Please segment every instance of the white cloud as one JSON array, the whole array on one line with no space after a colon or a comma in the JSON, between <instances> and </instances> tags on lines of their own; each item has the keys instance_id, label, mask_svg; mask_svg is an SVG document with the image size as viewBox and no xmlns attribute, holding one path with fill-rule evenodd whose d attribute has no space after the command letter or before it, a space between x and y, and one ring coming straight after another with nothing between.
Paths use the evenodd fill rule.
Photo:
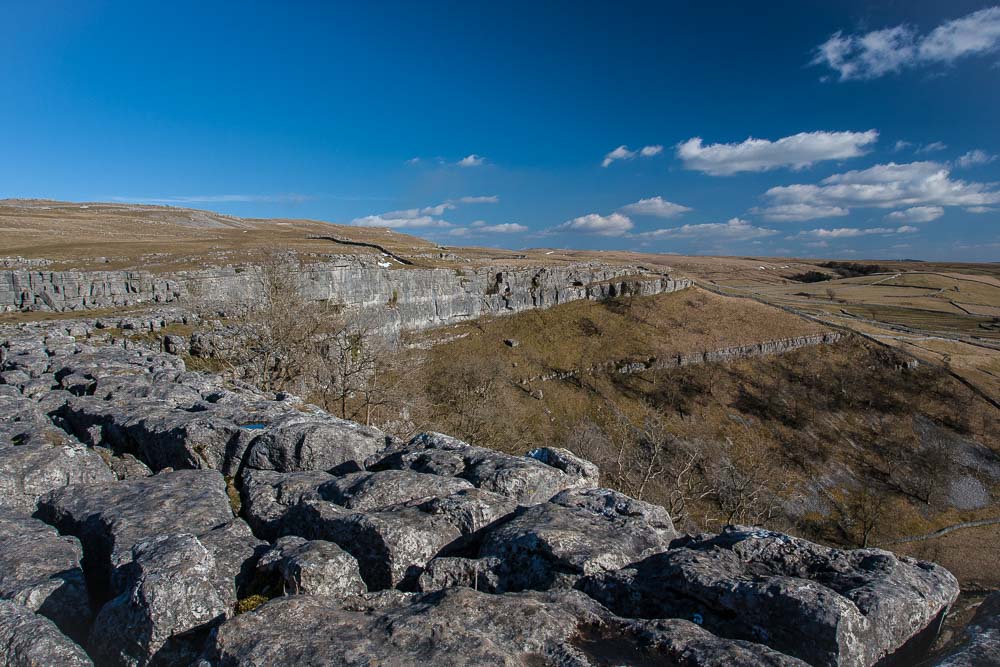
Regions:
<instances>
[{"instance_id":1,"label":"white cloud","mask_svg":"<svg viewBox=\"0 0 1000 667\"><path fill-rule=\"evenodd\" d=\"M689 207L665 200L659 196L655 196L650 198L644 198L631 204L622 207L622 210L633 215L646 216L651 216L663 218L672 218L693 210Z\"/></svg>"},{"instance_id":2,"label":"white cloud","mask_svg":"<svg viewBox=\"0 0 1000 667\"><path fill-rule=\"evenodd\" d=\"M975 149L964 154L955 161L955 166L961 168L967 168L992 162L996 159L996 155L991 155L980 149Z\"/></svg>"},{"instance_id":3,"label":"white cloud","mask_svg":"<svg viewBox=\"0 0 1000 667\"><path fill-rule=\"evenodd\" d=\"M887 215L885 219L903 222L909 222L918 223L929 222L938 219L944 215L944 211L943 207L937 206L918 206L899 211L895 211Z\"/></svg>"},{"instance_id":4,"label":"white cloud","mask_svg":"<svg viewBox=\"0 0 1000 667\"><path fill-rule=\"evenodd\" d=\"M797 203L772 206L762 209L753 209L754 213L762 214L766 220L774 222L793 222L834 217L841 217L849 214L849 209L837 206L821 205L817 206L805 203Z\"/></svg>"},{"instance_id":5,"label":"white cloud","mask_svg":"<svg viewBox=\"0 0 1000 667\"><path fill-rule=\"evenodd\" d=\"M395 217L389 214L366 216L352 220L351 225L363 227L384 227L400 229L405 228L452 228L452 223L429 216Z\"/></svg>"},{"instance_id":6,"label":"white cloud","mask_svg":"<svg viewBox=\"0 0 1000 667\"><path fill-rule=\"evenodd\" d=\"M528 231L529 227L516 223L500 223L502 224L487 225L489 224L479 225L475 225L478 231L486 233L520 233Z\"/></svg>"},{"instance_id":7,"label":"white cloud","mask_svg":"<svg viewBox=\"0 0 1000 667\"><path fill-rule=\"evenodd\" d=\"M457 203L466 204L497 203L500 198L495 195L490 196L468 196L431 206L391 211L375 215L370 215L354 219L349 223L356 226L371 227L412 228L454 228L453 224L439 218L445 213L457 208ZM458 229L453 229L452 233L458 235Z\"/></svg>"},{"instance_id":8,"label":"white cloud","mask_svg":"<svg viewBox=\"0 0 1000 667\"><path fill-rule=\"evenodd\" d=\"M864 155L867 147L877 141L878 133L875 129L864 132L830 132L820 131L800 133L773 141L762 139L749 138L741 143L703 145L701 137L695 137L677 145L677 155L684 163L685 168L715 175L728 175L744 171L759 172L783 167L804 168L821 161L845 159Z\"/></svg>"},{"instance_id":9,"label":"white cloud","mask_svg":"<svg viewBox=\"0 0 1000 667\"><path fill-rule=\"evenodd\" d=\"M985 206L974 206L965 209L968 213L979 214L989 213L997 210L993 208Z\"/></svg>"},{"instance_id":10,"label":"white cloud","mask_svg":"<svg viewBox=\"0 0 1000 667\"><path fill-rule=\"evenodd\" d=\"M475 154L470 154L457 162L456 165L463 167L474 167L483 165L485 162L485 158Z\"/></svg>"},{"instance_id":11,"label":"white cloud","mask_svg":"<svg viewBox=\"0 0 1000 667\"><path fill-rule=\"evenodd\" d=\"M744 241L766 237L778 234L777 230L754 226L745 220L738 218L733 218L724 223L689 224L673 228L665 228L638 234L636 236L649 239L666 239L670 238L691 239L704 239L728 241Z\"/></svg>"},{"instance_id":12,"label":"white cloud","mask_svg":"<svg viewBox=\"0 0 1000 667\"><path fill-rule=\"evenodd\" d=\"M902 140L898 140L895 144L893 150L895 152L899 152L903 150L912 146L913 144L910 142Z\"/></svg>"},{"instance_id":13,"label":"white cloud","mask_svg":"<svg viewBox=\"0 0 1000 667\"><path fill-rule=\"evenodd\" d=\"M773 212L786 220L811 219L816 216L798 218L788 214L792 205L803 205L810 207L806 211L820 207L831 207L845 209L856 207L885 208L905 208L925 206L951 206L974 207L1000 203L1000 192L994 185L952 179L947 166L936 162L927 161L899 164L895 163L879 164L864 170L856 170L834 175L822 180L819 184L797 184L770 188L764 195L769 201L768 207L756 211L766 216Z\"/></svg>"},{"instance_id":14,"label":"white cloud","mask_svg":"<svg viewBox=\"0 0 1000 667\"><path fill-rule=\"evenodd\" d=\"M924 145L917 149L916 153L921 154L941 151L947 149L947 145L940 141L937 141Z\"/></svg>"},{"instance_id":15,"label":"white cloud","mask_svg":"<svg viewBox=\"0 0 1000 667\"><path fill-rule=\"evenodd\" d=\"M890 235L900 233L911 233L919 231L918 228L910 226L902 226L897 228L882 227L872 228L852 228L848 227L829 229L822 228L804 231L790 238L807 238L832 239L853 238L872 235Z\"/></svg>"},{"instance_id":16,"label":"white cloud","mask_svg":"<svg viewBox=\"0 0 1000 667\"><path fill-rule=\"evenodd\" d=\"M651 145L645 146L636 151L631 150L625 145L621 145L605 155L602 161L601 166L606 168L616 161L621 160L631 160L637 156L646 157L653 157L663 152L663 145Z\"/></svg>"},{"instance_id":17,"label":"white cloud","mask_svg":"<svg viewBox=\"0 0 1000 667\"><path fill-rule=\"evenodd\" d=\"M457 200L459 203L468 204L497 203L500 201L499 196L495 195L489 196L470 196L462 197Z\"/></svg>"},{"instance_id":18,"label":"white cloud","mask_svg":"<svg viewBox=\"0 0 1000 667\"><path fill-rule=\"evenodd\" d=\"M960 18L943 23L928 34L922 36L913 26L901 25L860 34L845 34L839 31L818 47L812 64L826 65L838 73L840 81L873 79L908 68L939 64L949 64L966 56L990 53L1000 49L1000 7L995 6L977 11Z\"/></svg>"},{"instance_id":19,"label":"white cloud","mask_svg":"<svg viewBox=\"0 0 1000 667\"><path fill-rule=\"evenodd\" d=\"M589 214L572 219L556 227L555 231L574 231L605 236L620 236L630 231L635 226L627 216L617 213L613 213L607 216L602 216L598 214Z\"/></svg>"}]
</instances>

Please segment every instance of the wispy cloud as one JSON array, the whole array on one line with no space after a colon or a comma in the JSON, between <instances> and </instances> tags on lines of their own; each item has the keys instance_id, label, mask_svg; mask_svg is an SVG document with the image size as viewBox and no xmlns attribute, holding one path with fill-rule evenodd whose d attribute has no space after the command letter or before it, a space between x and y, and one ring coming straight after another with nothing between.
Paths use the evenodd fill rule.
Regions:
<instances>
[{"instance_id":1,"label":"wispy cloud","mask_svg":"<svg viewBox=\"0 0 1000 667\"><path fill-rule=\"evenodd\" d=\"M945 22L926 34L920 34L916 28L905 24L864 33L848 34L838 31L817 48L812 64L824 65L837 72L840 81L873 79L909 68L952 63L964 57L991 53L1000 49L1000 7L996 6L974 12L960 18Z\"/></svg>"},{"instance_id":2,"label":"wispy cloud","mask_svg":"<svg viewBox=\"0 0 1000 667\"><path fill-rule=\"evenodd\" d=\"M906 225L894 228L881 227L875 228L857 228L847 227L830 229L820 228L801 232L790 238L805 238L834 239L853 238L874 235L880 235L884 236L896 234L914 233L920 230L916 227Z\"/></svg>"},{"instance_id":3,"label":"wispy cloud","mask_svg":"<svg viewBox=\"0 0 1000 667\"><path fill-rule=\"evenodd\" d=\"M785 167L801 169L822 161L846 159L865 155L867 148L876 142L879 135L875 129L863 132L830 132L820 131L800 133L773 141L751 138L739 143L722 143L705 145L700 137L694 137L677 145L676 152L686 168L717 176L746 172L760 172Z\"/></svg>"},{"instance_id":4,"label":"wispy cloud","mask_svg":"<svg viewBox=\"0 0 1000 667\"><path fill-rule=\"evenodd\" d=\"M487 196L468 196L448 200L439 204L417 208L398 210L356 218L349 224L365 227L415 228L454 228L455 225L441 218L446 212L457 209L459 205L486 204L499 203L499 196L495 195ZM457 233L457 228L452 230Z\"/></svg>"},{"instance_id":5,"label":"wispy cloud","mask_svg":"<svg viewBox=\"0 0 1000 667\"><path fill-rule=\"evenodd\" d=\"M390 214L371 215L351 220L351 225L363 227L383 227L400 229L409 228L449 228L454 225L446 221L426 215L421 215L410 217L394 217Z\"/></svg>"},{"instance_id":6,"label":"wispy cloud","mask_svg":"<svg viewBox=\"0 0 1000 667\"><path fill-rule=\"evenodd\" d=\"M939 206L919 206L889 213L885 219L901 222L923 223L932 221L944 216L944 208Z\"/></svg>"},{"instance_id":7,"label":"wispy cloud","mask_svg":"<svg viewBox=\"0 0 1000 667\"><path fill-rule=\"evenodd\" d=\"M769 219L789 221L813 219L841 215L853 208L880 208L947 207L951 206L980 207L1000 203L1000 191L992 184L969 182L951 178L949 167L939 162L925 161L899 164L893 162L833 175L815 184L796 184L771 188L765 194L769 206L755 210ZM831 216L819 215L823 211L829 212Z\"/></svg>"},{"instance_id":8,"label":"wispy cloud","mask_svg":"<svg viewBox=\"0 0 1000 667\"><path fill-rule=\"evenodd\" d=\"M773 222L794 222L835 217L849 216L850 210L839 206L823 205L815 205L807 203L793 203L772 206L764 208L755 208L751 212L762 215L766 220Z\"/></svg>"},{"instance_id":9,"label":"wispy cloud","mask_svg":"<svg viewBox=\"0 0 1000 667\"><path fill-rule=\"evenodd\" d=\"M491 225L482 221L476 221L470 225L479 232L507 234L510 233L522 233L530 230L527 226L516 223L504 223Z\"/></svg>"},{"instance_id":10,"label":"wispy cloud","mask_svg":"<svg viewBox=\"0 0 1000 667\"><path fill-rule=\"evenodd\" d=\"M498 203L500 200L499 196L495 195L491 195L489 196L468 196L462 197L454 201L464 204Z\"/></svg>"},{"instance_id":11,"label":"wispy cloud","mask_svg":"<svg viewBox=\"0 0 1000 667\"><path fill-rule=\"evenodd\" d=\"M458 166L467 168L481 166L485 163L485 158L475 154L471 154L457 161Z\"/></svg>"},{"instance_id":12,"label":"wispy cloud","mask_svg":"<svg viewBox=\"0 0 1000 667\"><path fill-rule=\"evenodd\" d=\"M563 232L572 231L603 236L621 236L627 233L634 227L634 223L626 216L616 212L606 216L595 214L589 214L572 219L554 228L554 230Z\"/></svg>"},{"instance_id":13,"label":"wispy cloud","mask_svg":"<svg viewBox=\"0 0 1000 667\"><path fill-rule=\"evenodd\" d=\"M662 218L674 218L693 209L689 207L668 201L659 196L655 196L650 198L644 198L631 204L624 206L621 210L627 213L639 216L650 216Z\"/></svg>"},{"instance_id":14,"label":"wispy cloud","mask_svg":"<svg viewBox=\"0 0 1000 667\"><path fill-rule=\"evenodd\" d=\"M745 241L764 238L778 234L778 230L755 226L745 220L738 218L733 218L724 223L689 224L672 228L665 228L636 234L637 237L648 239L701 239L727 241Z\"/></svg>"},{"instance_id":15,"label":"wispy cloud","mask_svg":"<svg viewBox=\"0 0 1000 667\"><path fill-rule=\"evenodd\" d=\"M286 194L266 195L244 194L196 195L148 197L132 197L118 196L110 197L111 201L131 203L165 204L169 205L178 204L231 203L245 202L250 203L299 203L317 198L313 196L290 193Z\"/></svg>"},{"instance_id":16,"label":"wispy cloud","mask_svg":"<svg viewBox=\"0 0 1000 667\"><path fill-rule=\"evenodd\" d=\"M626 145L621 145L605 155L602 161L601 166L606 168L616 161L626 160L630 160L636 157L653 157L663 152L663 145L648 145L634 151L629 149Z\"/></svg>"},{"instance_id":17,"label":"wispy cloud","mask_svg":"<svg viewBox=\"0 0 1000 667\"><path fill-rule=\"evenodd\" d=\"M940 141L936 141L923 145L915 151L919 154L924 154L934 152L938 152L947 149L947 145Z\"/></svg>"},{"instance_id":18,"label":"wispy cloud","mask_svg":"<svg viewBox=\"0 0 1000 667\"><path fill-rule=\"evenodd\" d=\"M980 149L975 149L964 154L955 161L955 166L959 168L968 168L989 163L996 160L996 155L989 154Z\"/></svg>"}]
</instances>

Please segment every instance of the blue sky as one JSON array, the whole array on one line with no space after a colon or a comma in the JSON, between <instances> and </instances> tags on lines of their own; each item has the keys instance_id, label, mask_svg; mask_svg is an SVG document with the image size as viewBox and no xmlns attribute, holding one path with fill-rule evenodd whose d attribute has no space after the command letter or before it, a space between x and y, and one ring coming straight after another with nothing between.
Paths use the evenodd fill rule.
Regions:
<instances>
[{"instance_id":1,"label":"blue sky","mask_svg":"<svg viewBox=\"0 0 1000 667\"><path fill-rule=\"evenodd\" d=\"M0 196L169 203L256 217L305 217L347 224L387 225L449 244L530 247L622 248L662 252L1000 261L1000 57L1000 6L987 2L916 0L885 2L695 3L260 3L0 2Z\"/></svg>"}]
</instances>

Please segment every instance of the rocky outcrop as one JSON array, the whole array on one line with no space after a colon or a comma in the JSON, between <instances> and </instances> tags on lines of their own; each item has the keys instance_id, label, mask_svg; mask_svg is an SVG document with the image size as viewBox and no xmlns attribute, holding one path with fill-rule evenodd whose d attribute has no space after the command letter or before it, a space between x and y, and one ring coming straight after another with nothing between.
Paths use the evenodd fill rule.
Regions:
<instances>
[{"instance_id":1,"label":"rocky outcrop","mask_svg":"<svg viewBox=\"0 0 1000 667\"><path fill-rule=\"evenodd\" d=\"M959 644L948 651L934 663L935 667L977 667L1000 664L1000 590L987 596L979 606L974 617L965 630L965 636Z\"/></svg>"},{"instance_id":2,"label":"rocky outcrop","mask_svg":"<svg viewBox=\"0 0 1000 667\"><path fill-rule=\"evenodd\" d=\"M362 579L356 559L335 544L324 541L310 541L294 536L279 539L271 550L264 554L257 564L257 571L265 578L275 578L279 580L283 594L301 594L343 597L368 592Z\"/></svg>"},{"instance_id":3,"label":"rocky outcrop","mask_svg":"<svg viewBox=\"0 0 1000 667\"><path fill-rule=\"evenodd\" d=\"M219 623L234 611L235 591L230 582L220 580L214 557L193 534L161 534L139 542L132 547L131 563L125 574L121 594L105 604L96 619L87 648L98 664L141 666L152 664L190 664L199 654L204 635L212 625Z\"/></svg>"},{"instance_id":4,"label":"rocky outcrop","mask_svg":"<svg viewBox=\"0 0 1000 667\"><path fill-rule=\"evenodd\" d=\"M66 634L78 640L85 638L90 625L92 615L81 563L82 551L79 541L72 536L59 536L55 529L38 520L25 516L0 512L0 598L14 601L50 619Z\"/></svg>"},{"instance_id":5,"label":"rocky outcrop","mask_svg":"<svg viewBox=\"0 0 1000 667\"><path fill-rule=\"evenodd\" d=\"M490 595L464 588L452 588L435 594L411 595L388 592L342 601L325 597L295 596L273 601L254 613L242 615L224 624L216 631L206 657L209 664L223 666L308 664L365 665L578 665L625 664L799 666L806 664L757 644L719 639L688 621L640 622L618 618L585 596L571 591Z\"/></svg>"},{"instance_id":6,"label":"rocky outcrop","mask_svg":"<svg viewBox=\"0 0 1000 667\"><path fill-rule=\"evenodd\" d=\"M612 361L589 367L581 374L592 375L603 373L612 373L627 375L705 363L734 361L740 359L754 358L786 353L805 347L834 343L840 340L842 336L839 332L831 331L820 334L781 339L775 339L752 344L691 353L678 353L664 358L626 359ZM538 381L563 380L580 377L581 371L576 370L557 371L522 379L519 384L525 385Z\"/></svg>"},{"instance_id":7,"label":"rocky outcrop","mask_svg":"<svg viewBox=\"0 0 1000 667\"><path fill-rule=\"evenodd\" d=\"M462 270L447 268L384 268L365 258L345 256L341 260L280 268L280 281L309 300L339 304L354 309L378 314L387 328L409 330L438 326L492 314L524 311L582 299L599 299L627 294L650 295L689 287L690 281L649 273L639 268L588 263L549 267L513 267L501 266ZM153 303L212 304L252 303L260 295L260 268L250 267L226 267L177 273L169 278L141 271L62 272L19 270L0 270L0 310L74 310Z\"/></svg>"},{"instance_id":8,"label":"rocky outcrop","mask_svg":"<svg viewBox=\"0 0 1000 667\"><path fill-rule=\"evenodd\" d=\"M85 569L92 595L102 599L117 593L114 578L124 575L123 568L132 562L134 546L141 541L161 535L179 533L202 534L232 520L233 516L222 475L214 470L180 470L162 473L149 478L101 484L79 484L67 486L50 493L40 500L38 515L63 533L77 537L83 545Z\"/></svg>"},{"instance_id":9,"label":"rocky outcrop","mask_svg":"<svg viewBox=\"0 0 1000 667\"><path fill-rule=\"evenodd\" d=\"M598 467L567 450L541 447L517 457L430 432L404 442L332 416L291 396L268 394L209 375L188 372L175 355L100 345L28 326L0 342L0 432L9 439L1 445L0 490L0 604L0 660L12 664L88 664L86 654L50 622L84 645L97 663L106 665L483 664L869 665L895 659L931 635L957 591L954 578L940 567L876 550L837 551L774 532L732 527L717 535L680 536L665 509L601 487ZM53 472L36 484L30 474L35 467Z\"/></svg>"},{"instance_id":10,"label":"rocky outcrop","mask_svg":"<svg viewBox=\"0 0 1000 667\"><path fill-rule=\"evenodd\" d=\"M93 663L83 649L61 633L51 621L32 612L29 608L7 600L0 600L0 663L9 667L38 667L52 665L71 667L93 667Z\"/></svg>"},{"instance_id":11,"label":"rocky outcrop","mask_svg":"<svg viewBox=\"0 0 1000 667\"><path fill-rule=\"evenodd\" d=\"M789 536L757 529L730 527L721 534L678 541L670 549L613 572L595 574L582 582L580 588L618 614L647 618L678 617L693 619L714 633L729 637L758 641L817 666L857 666L874 664L897 650L929 628L932 635L959 591L957 580L943 568L871 548L846 552L821 546Z\"/></svg>"}]
</instances>

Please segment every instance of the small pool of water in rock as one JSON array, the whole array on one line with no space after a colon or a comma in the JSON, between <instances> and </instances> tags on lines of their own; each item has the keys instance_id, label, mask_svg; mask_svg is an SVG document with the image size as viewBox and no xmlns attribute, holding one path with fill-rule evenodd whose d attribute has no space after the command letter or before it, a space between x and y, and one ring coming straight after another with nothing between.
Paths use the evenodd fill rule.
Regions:
<instances>
[{"instance_id":1,"label":"small pool of water in rock","mask_svg":"<svg viewBox=\"0 0 1000 667\"><path fill-rule=\"evenodd\" d=\"M252 422L250 423L240 424L240 427L245 429L252 430L261 430L266 428L267 424L262 422Z\"/></svg>"}]
</instances>

